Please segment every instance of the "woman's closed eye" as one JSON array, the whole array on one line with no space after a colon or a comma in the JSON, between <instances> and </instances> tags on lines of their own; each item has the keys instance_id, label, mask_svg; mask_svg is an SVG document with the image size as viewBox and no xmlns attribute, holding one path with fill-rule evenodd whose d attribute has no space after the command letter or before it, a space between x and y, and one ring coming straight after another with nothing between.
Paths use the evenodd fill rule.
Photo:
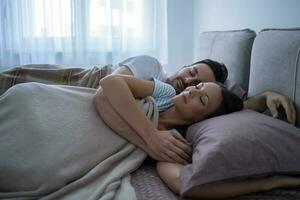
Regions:
<instances>
[{"instance_id":1,"label":"woman's closed eye","mask_svg":"<svg viewBox=\"0 0 300 200\"><path fill-rule=\"evenodd\" d=\"M200 96L200 100L203 105L206 106L208 103L209 98L208 97L206 94L204 94Z\"/></svg>"},{"instance_id":2,"label":"woman's closed eye","mask_svg":"<svg viewBox=\"0 0 300 200\"><path fill-rule=\"evenodd\" d=\"M204 105L205 105L205 102L203 94L200 98L201 103Z\"/></svg>"}]
</instances>

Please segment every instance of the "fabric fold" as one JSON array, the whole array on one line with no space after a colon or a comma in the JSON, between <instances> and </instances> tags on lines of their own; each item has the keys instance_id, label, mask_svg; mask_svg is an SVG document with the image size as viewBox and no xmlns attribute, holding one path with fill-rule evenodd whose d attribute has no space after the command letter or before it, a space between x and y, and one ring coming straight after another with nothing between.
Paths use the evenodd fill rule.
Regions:
<instances>
[{"instance_id":1,"label":"fabric fold","mask_svg":"<svg viewBox=\"0 0 300 200\"><path fill-rule=\"evenodd\" d=\"M17 198L40 199L121 199L125 196L135 199L134 189L131 187L129 174L137 169L146 157L144 152L115 133L111 128L107 126L97 113L92 101L96 89L72 86L52 85L37 83L26 83L16 85L5 92L0 98L0 198L13 199ZM147 98L136 102L153 123L157 123L158 111L152 98Z\"/></svg>"}]
</instances>

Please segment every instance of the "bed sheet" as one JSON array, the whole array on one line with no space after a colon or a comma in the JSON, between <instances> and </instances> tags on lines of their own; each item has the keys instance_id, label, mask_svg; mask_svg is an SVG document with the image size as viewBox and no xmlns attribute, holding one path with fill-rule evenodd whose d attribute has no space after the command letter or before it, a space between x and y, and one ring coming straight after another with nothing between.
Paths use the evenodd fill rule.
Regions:
<instances>
[{"instance_id":1,"label":"bed sheet","mask_svg":"<svg viewBox=\"0 0 300 200\"><path fill-rule=\"evenodd\" d=\"M131 182L136 192L137 199L140 200L180 200L178 199L185 200L192 200L187 198L181 198L172 192L161 180L156 172L155 167L155 163L146 161L139 169L132 173L132 177ZM230 200L300 200L300 187L295 189L278 189L265 192L242 196L235 198L227 199Z\"/></svg>"}]
</instances>

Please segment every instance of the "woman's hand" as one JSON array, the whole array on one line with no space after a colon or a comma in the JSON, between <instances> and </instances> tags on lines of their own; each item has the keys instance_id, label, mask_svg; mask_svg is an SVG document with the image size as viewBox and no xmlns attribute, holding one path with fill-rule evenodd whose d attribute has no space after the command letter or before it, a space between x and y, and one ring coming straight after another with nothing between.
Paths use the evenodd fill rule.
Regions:
<instances>
[{"instance_id":1,"label":"woman's hand","mask_svg":"<svg viewBox=\"0 0 300 200\"><path fill-rule=\"evenodd\" d=\"M187 141L179 134L173 134L169 131L160 131L156 130L153 134L149 134L149 136L146 141L147 146L145 150L150 156L156 160L176 163L187 164L191 159L191 155L192 151L191 144Z\"/></svg>"}]
</instances>

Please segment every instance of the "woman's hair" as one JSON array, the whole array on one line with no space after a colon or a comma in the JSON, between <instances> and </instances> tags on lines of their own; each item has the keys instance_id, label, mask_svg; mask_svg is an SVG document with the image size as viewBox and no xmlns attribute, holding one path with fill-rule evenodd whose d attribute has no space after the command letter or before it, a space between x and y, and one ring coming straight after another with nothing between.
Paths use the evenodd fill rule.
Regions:
<instances>
[{"instance_id":1,"label":"woman's hair","mask_svg":"<svg viewBox=\"0 0 300 200\"><path fill-rule=\"evenodd\" d=\"M228 71L226 67L223 63L220 63L216 61L210 59L206 59L194 63L189 66L192 66L198 64L202 64L200 63L206 64L210 67L214 74L216 81L219 82L224 83L226 80L228 75Z\"/></svg>"},{"instance_id":2,"label":"woman's hair","mask_svg":"<svg viewBox=\"0 0 300 200\"><path fill-rule=\"evenodd\" d=\"M209 114L206 118L208 118L215 117L220 115L227 114L234 112L239 111L243 109L243 100L233 93L228 90L222 83L216 82L215 83L221 87L222 100L221 104L213 113Z\"/></svg>"}]
</instances>

